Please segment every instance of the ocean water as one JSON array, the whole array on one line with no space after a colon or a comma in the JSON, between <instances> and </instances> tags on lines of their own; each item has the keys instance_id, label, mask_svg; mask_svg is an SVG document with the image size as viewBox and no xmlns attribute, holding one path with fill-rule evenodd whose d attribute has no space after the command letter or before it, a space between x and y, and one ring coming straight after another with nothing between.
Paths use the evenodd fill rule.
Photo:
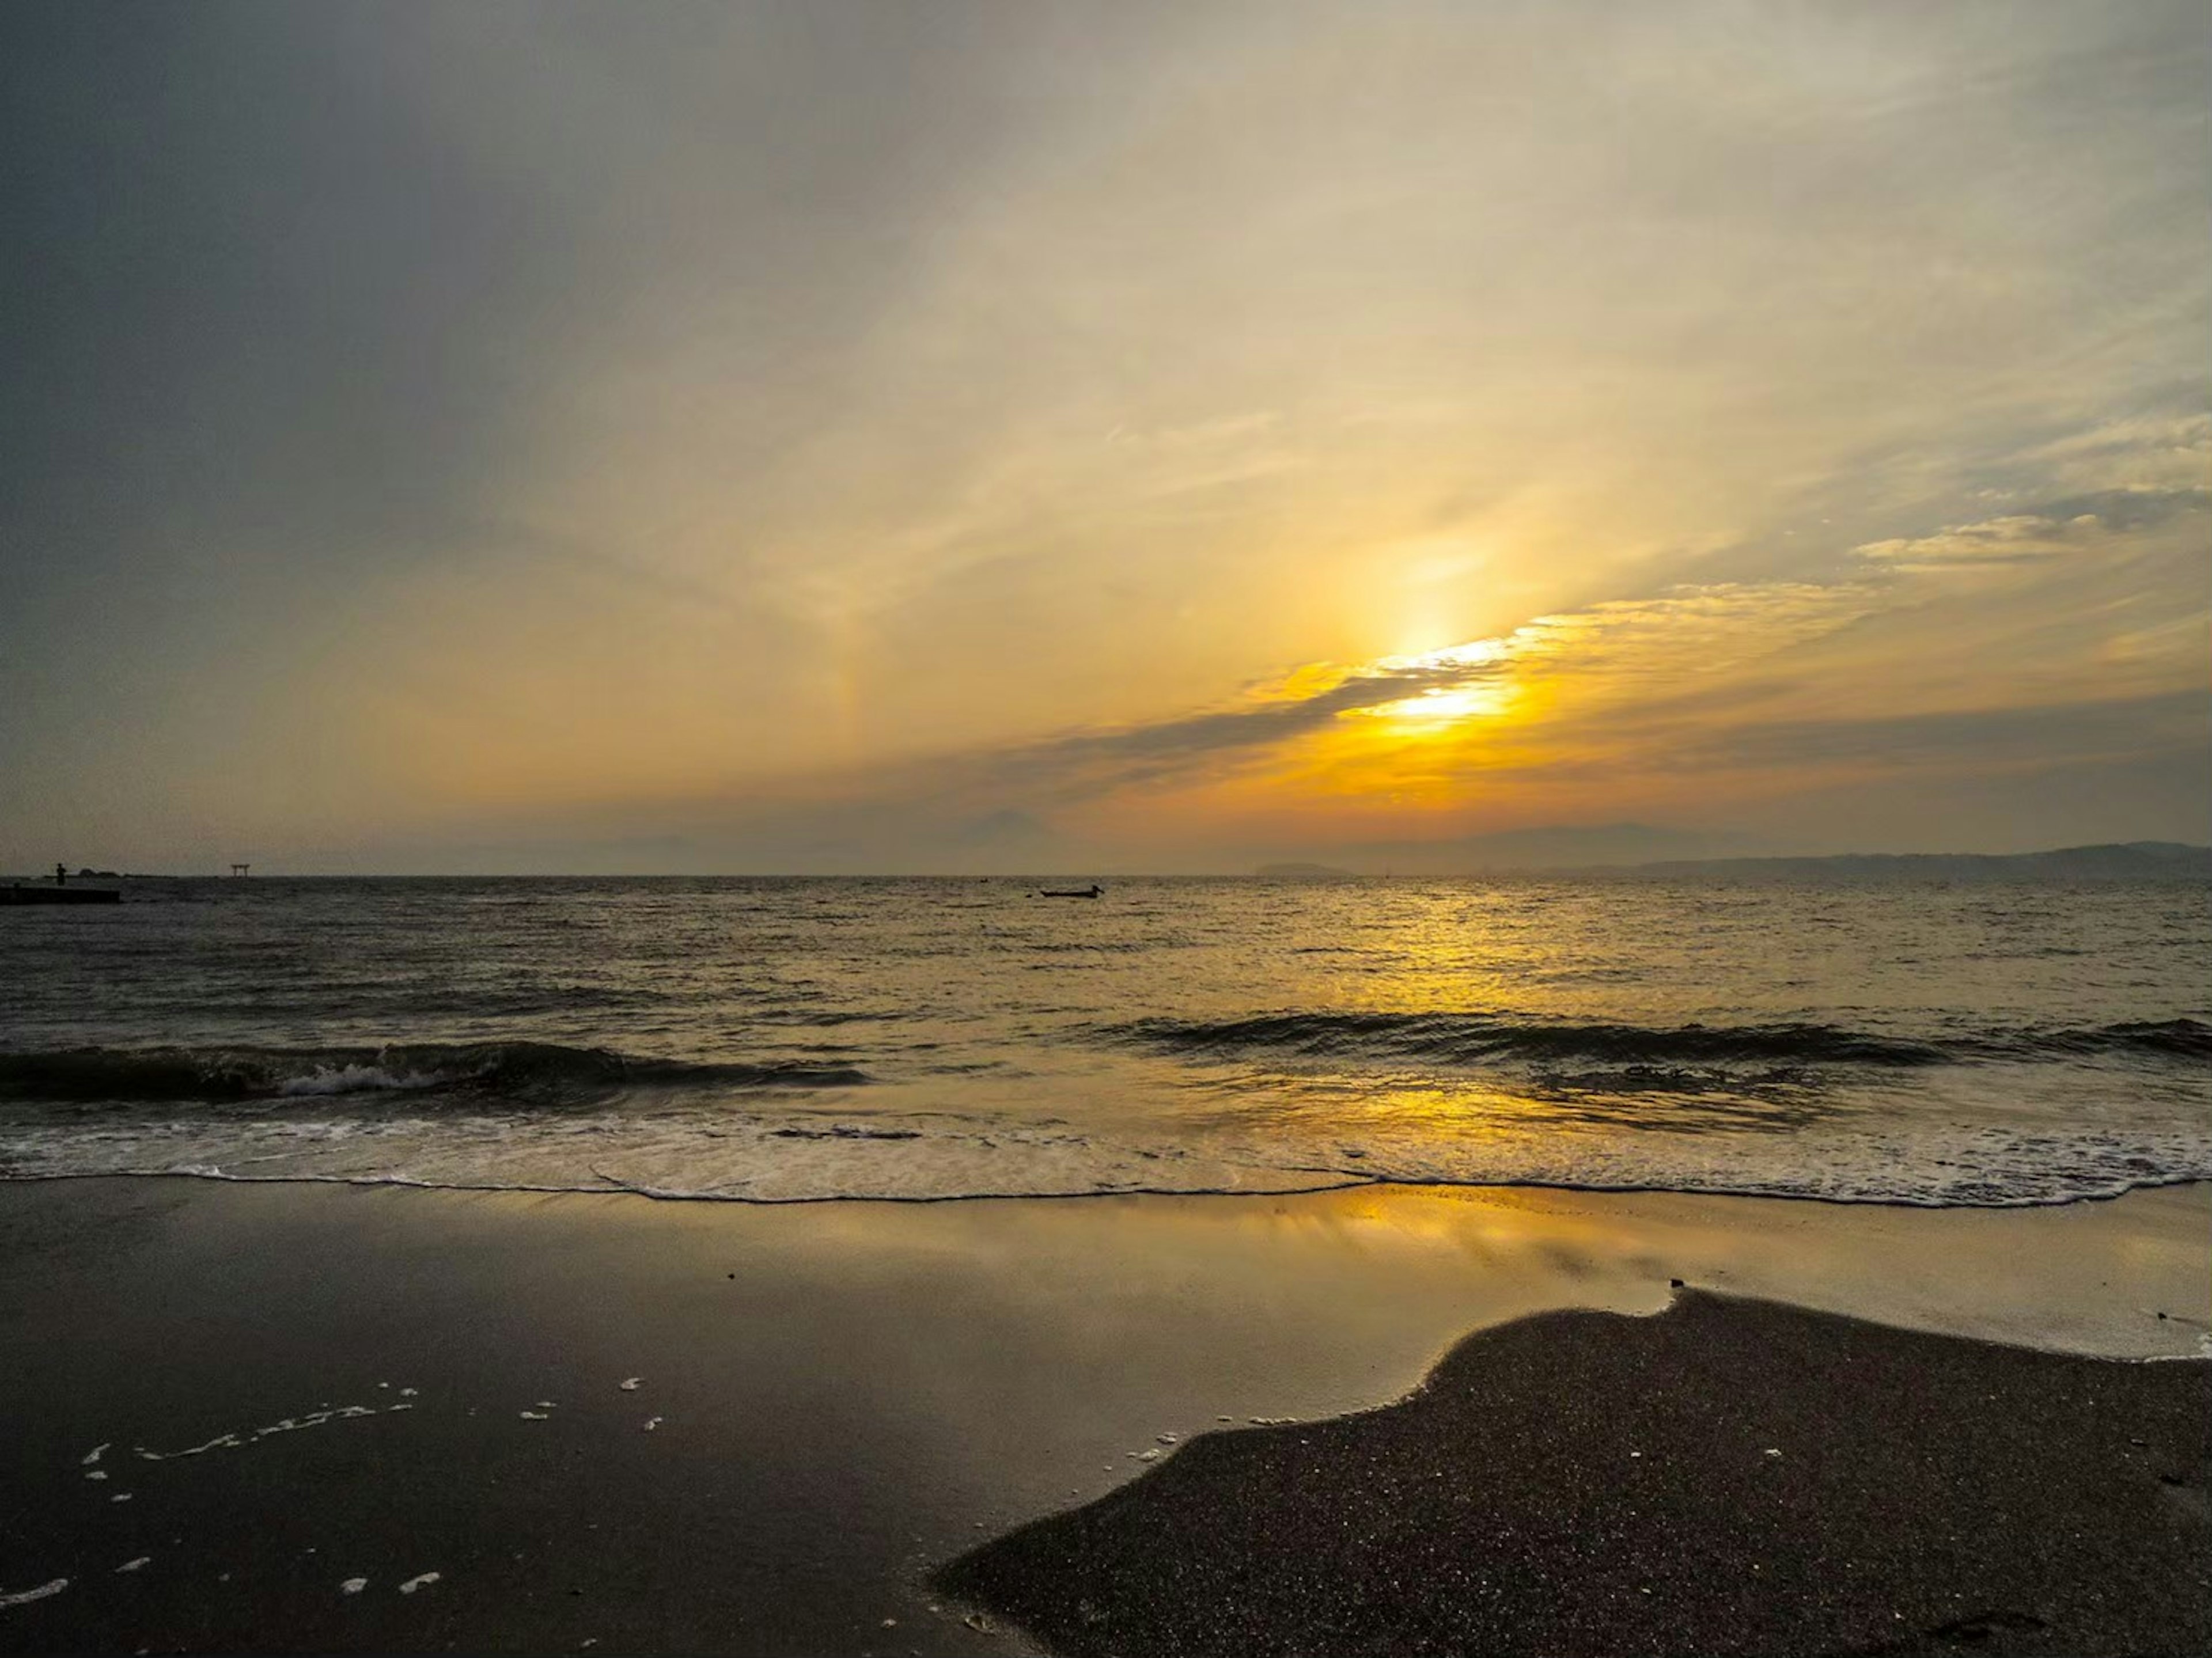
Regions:
<instances>
[{"instance_id":1,"label":"ocean water","mask_svg":"<svg viewBox=\"0 0 2212 1658\"><path fill-rule=\"evenodd\" d=\"M1030 881L732 878L252 880L137 883L118 907L0 909L0 1178L131 1172L602 1192L736 1200L1294 1190L1379 1181L1683 1190L1939 1206L2054 1203L2212 1175L2212 889L2201 884L1782 884L1610 879L1310 884L1201 878L1117 881L1096 902L1040 898Z\"/></svg>"}]
</instances>

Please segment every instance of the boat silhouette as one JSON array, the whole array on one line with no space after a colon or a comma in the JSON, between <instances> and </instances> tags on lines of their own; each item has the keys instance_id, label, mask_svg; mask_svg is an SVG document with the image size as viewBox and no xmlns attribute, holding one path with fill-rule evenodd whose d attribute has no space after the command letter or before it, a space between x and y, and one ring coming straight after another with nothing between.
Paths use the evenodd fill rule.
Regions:
<instances>
[{"instance_id":1,"label":"boat silhouette","mask_svg":"<svg viewBox=\"0 0 2212 1658\"><path fill-rule=\"evenodd\" d=\"M1086 889L1040 889L1036 896L1046 897L1064 898L1095 899L1103 895L1103 887L1094 884Z\"/></svg>"}]
</instances>

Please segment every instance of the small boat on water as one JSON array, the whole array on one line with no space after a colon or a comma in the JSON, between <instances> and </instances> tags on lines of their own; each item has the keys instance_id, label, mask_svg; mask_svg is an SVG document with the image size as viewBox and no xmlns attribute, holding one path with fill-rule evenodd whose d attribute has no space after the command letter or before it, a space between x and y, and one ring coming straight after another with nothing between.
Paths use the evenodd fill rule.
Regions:
<instances>
[{"instance_id":1,"label":"small boat on water","mask_svg":"<svg viewBox=\"0 0 2212 1658\"><path fill-rule=\"evenodd\" d=\"M1086 889L1040 889L1037 896L1044 897L1059 898L1096 899L1103 896L1103 888L1095 884Z\"/></svg>"}]
</instances>

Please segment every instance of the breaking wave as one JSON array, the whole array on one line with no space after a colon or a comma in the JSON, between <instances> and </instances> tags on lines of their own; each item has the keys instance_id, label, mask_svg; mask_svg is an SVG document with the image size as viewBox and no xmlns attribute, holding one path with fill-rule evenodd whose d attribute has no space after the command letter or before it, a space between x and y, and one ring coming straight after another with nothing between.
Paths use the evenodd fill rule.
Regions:
<instances>
[{"instance_id":1,"label":"breaking wave","mask_svg":"<svg viewBox=\"0 0 2212 1658\"><path fill-rule=\"evenodd\" d=\"M2069 1060L2111 1053L2212 1062L2212 1025L2193 1018L2116 1023L2086 1029L1998 1028L1926 1036L1885 1035L1822 1023L1649 1026L1617 1023L1584 1023L1473 1012L1288 1011L1214 1020L1148 1017L1098 1028L1101 1038L1185 1058L1274 1056L1307 1060L1470 1065L1520 1062L1526 1065L1604 1064L1655 1068L1700 1065L1838 1065L1903 1068L1990 1060Z\"/></svg>"},{"instance_id":2,"label":"breaking wave","mask_svg":"<svg viewBox=\"0 0 2212 1658\"><path fill-rule=\"evenodd\" d=\"M450 1090L549 1104L625 1088L791 1089L859 1086L872 1079L856 1067L815 1063L688 1061L533 1042L304 1049L229 1048L81 1048L0 1053L0 1099L76 1102L240 1102Z\"/></svg>"}]
</instances>

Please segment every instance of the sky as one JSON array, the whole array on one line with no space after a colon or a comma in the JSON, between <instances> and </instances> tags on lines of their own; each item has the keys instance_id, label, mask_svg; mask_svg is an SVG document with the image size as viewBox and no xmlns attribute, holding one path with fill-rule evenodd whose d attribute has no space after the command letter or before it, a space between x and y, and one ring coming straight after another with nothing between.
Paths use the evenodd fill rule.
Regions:
<instances>
[{"instance_id":1,"label":"sky","mask_svg":"<svg viewBox=\"0 0 2212 1658\"><path fill-rule=\"evenodd\" d=\"M1400 866L1763 852L2016 850L2103 840L2212 840L2211 24L2197 0L1536 0L688 4L12 4L0 41L0 867L360 872L1203 872L1293 858Z\"/></svg>"}]
</instances>

